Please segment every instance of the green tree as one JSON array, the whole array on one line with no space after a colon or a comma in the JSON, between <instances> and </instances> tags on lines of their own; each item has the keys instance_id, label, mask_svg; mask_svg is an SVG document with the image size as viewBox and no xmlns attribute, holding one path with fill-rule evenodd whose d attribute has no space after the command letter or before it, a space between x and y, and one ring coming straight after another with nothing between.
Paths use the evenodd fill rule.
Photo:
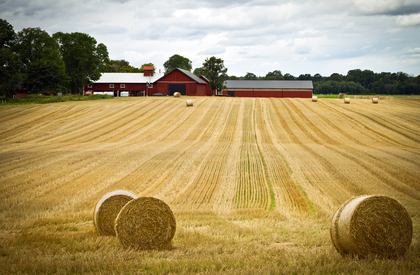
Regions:
<instances>
[{"instance_id":1,"label":"green tree","mask_svg":"<svg viewBox=\"0 0 420 275\"><path fill-rule=\"evenodd\" d=\"M208 80L213 91L216 89L220 90L224 88L224 81L228 78L227 73L226 75L228 69L224 67L224 61L221 59L213 56L211 57L206 59L203 64L203 68L202 72L203 74Z\"/></svg>"},{"instance_id":2,"label":"green tree","mask_svg":"<svg viewBox=\"0 0 420 275\"><path fill-rule=\"evenodd\" d=\"M267 73L265 77L263 78L266 80L284 80L284 78L280 70L275 70L275 71Z\"/></svg>"},{"instance_id":3,"label":"green tree","mask_svg":"<svg viewBox=\"0 0 420 275\"><path fill-rule=\"evenodd\" d=\"M329 80L340 82L344 79L343 78L340 74L336 73L334 73L330 75Z\"/></svg>"},{"instance_id":4,"label":"green tree","mask_svg":"<svg viewBox=\"0 0 420 275\"><path fill-rule=\"evenodd\" d=\"M289 73L287 73L283 76L285 80L295 80L295 77Z\"/></svg>"},{"instance_id":5,"label":"green tree","mask_svg":"<svg viewBox=\"0 0 420 275\"><path fill-rule=\"evenodd\" d=\"M70 79L69 84L70 91L80 93L85 85L89 84L99 79L108 61L108 52L106 46L100 42L97 46L97 41L92 37L87 34L78 32L70 33L66 33L58 32L53 35L54 39L58 42L60 47L59 49L65 64L66 72Z\"/></svg>"},{"instance_id":6,"label":"green tree","mask_svg":"<svg viewBox=\"0 0 420 275\"><path fill-rule=\"evenodd\" d=\"M5 20L1 19L0 20L0 48L10 48L13 44L14 39L15 41L16 35L12 25Z\"/></svg>"},{"instance_id":7,"label":"green tree","mask_svg":"<svg viewBox=\"0 0 420 275\"><path fill-rule=\"evenodd\" d=\"M147 63L143 64L139 70L140 73L143 73L144 71L144 69L142 68L147 67L154 67L154 73L155 71L155 65L152 63Z\"/></svg>"},{"instance_id":8,"label":"green tree","mask_svg":"<svg viewBox=\"0 0 420 275\"><path fill-rule=\"evenodd\" d=\"M231 76L230 77L229 75L228 80L239 80L239 78L233 75Z\"/></svg>"},{"instance_id":9,"label":"green tree","mask_svg":"<svg viewBox=\"0 0 420 275\"><path fill-rule=\"evenodd\" d=\"M47 60L39 60L32 62L28 69L27 74L27 78L26 87L33 93L46 93L53 94L64 89L67 82L67 75L66 77L64 66L61 65L55 62L51 62Z\"/></svg>"},{"instance_id":10,"label":"green tree","mask_svg":"<svg viewBox=\"0 0 420 275\"><path fill-rule=\"evenodd\" d=\"M9 48L4 47L0 49L0 93L2 96L6 96L8 92L16 92L18 82L21 80L20 69L22 64L16 54L12 52Z\"/></svg>"},{"instance_id":11,"label":"green tree","mask_svg":"<svg viewBox=\"0 0 420 275\"><path fill-rule=\"evenodd\" d=\"M57 42L46 32L38 28L26 28L19 32L16 37L16 41L13 48L22 63L21 71L23 74L23 78L24 86L29 89L30 92L38 92L41 90L45 89L49 92L53 92L52 87L58 88L64 86L67 82L67 77L64 68L64 63L60 56ZM45 70L49 72L44 76L40 77L40 74L44 74ZM41 85L40 79L45 82L45 86ZM36 91L32 91L33 87L38 87ZM50 85L54 80L56 85ZM37 83L36 86L32 84Z\"/></svg>"},{"instance_id":12,"label":"green tree","mask_svg":"<svg viewBox=\"0 0 420 275\"><path fill-rule=\"evenodd\" d=\"M120 69L125 66L129 66L129 62L123 59L121 60L107 60L105 65L103 68L103 72L120 72Z\"/></svg>"},{"instance_id":13,"label":"green tree","mask_svg":"<svg viewBox=\"0 0 420 275\"><path fill-rule=\"evenodd\" d=\"M195 68L193 72L194 74L195 75L199 77L202 75L203 67L197 67L199 68Z\"/></svg>"},{"instance_id":14,"label":"green tree","mask_svg":"<svg viewBox=\"0 0 420 275\"><path fill-rule=\"evenodd\" d=\"M11 49L13 42L16 37L14 30L12 25L7 22L6 20L0 19L0 93L2 96L6 96L8 92L14 92L17 88L17 83L21 80L20 71L21 63L18 57Z\"/></svg>"},{"instance_id":15,"label":"green tree","mask_svg":"<svg viewBox=\"0 0 420 275\"><path fill-rule=\"evenodd\" d=\"M164 63L165 73L166 74L177 68L184 69L188 71L191 71L192 69L192 61L191 61L187 58L177 54L176 54L172 56Z\"/></svg>"},{"instance_id":16,"label":"green tree","mask_svg":"<svg viewBox=\"0 0 420 275\"><path fill-rule=\"evenodd\" d=\"M248 72L247 73L244 77L245 80L256 80L258 79L256 75L252 73Z\"/></svg>"}]
</instances>

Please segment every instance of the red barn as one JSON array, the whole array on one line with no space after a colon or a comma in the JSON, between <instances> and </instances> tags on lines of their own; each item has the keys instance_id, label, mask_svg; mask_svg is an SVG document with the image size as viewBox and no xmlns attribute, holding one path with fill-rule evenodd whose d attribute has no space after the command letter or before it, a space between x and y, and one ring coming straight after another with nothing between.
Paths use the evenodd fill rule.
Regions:
<instances>
[{"instance_id":1,"label":"red barn","mask_svg":"<svg viewBox=\"0 0 420 275\"><path fill-rule=\"evenodd\" d=\"M224 89L223 94L236 97L266 97L289 98L311 98L313 90L313 84L311 80L227 80L225 83L226 89Z\"/></svg>"},{"instance_id":2,"label":"red barn","mask_svg":"<svg viewBox=\"0 0 420 275\"><path fill-rule=\"evenodd\" d=\"M205 96L207 88L209 85L206 81L190 72L186 70L182 69L176 68L161 78L156 82L157 93L160 93L171 96L176 92L178 92L182 95L191 96Z\"/></svg>"}]
</instances>

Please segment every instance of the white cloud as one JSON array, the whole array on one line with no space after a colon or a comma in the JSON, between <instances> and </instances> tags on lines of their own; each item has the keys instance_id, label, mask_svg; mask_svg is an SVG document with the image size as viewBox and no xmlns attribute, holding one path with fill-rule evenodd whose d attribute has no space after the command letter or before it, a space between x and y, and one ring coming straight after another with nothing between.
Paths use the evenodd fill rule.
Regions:
<instances>
[{"instance_id":1,"label":"white cloud","mask_svg":"<svg viewBox=\"0 0 420 275\"><path fill-rule=\"evenodd\" d=\"M420 13L415 14L406 15L398 16L396 19L396 21L397 25L402 26L416 26L420 25Z\"/></svg>"}]
</instances>

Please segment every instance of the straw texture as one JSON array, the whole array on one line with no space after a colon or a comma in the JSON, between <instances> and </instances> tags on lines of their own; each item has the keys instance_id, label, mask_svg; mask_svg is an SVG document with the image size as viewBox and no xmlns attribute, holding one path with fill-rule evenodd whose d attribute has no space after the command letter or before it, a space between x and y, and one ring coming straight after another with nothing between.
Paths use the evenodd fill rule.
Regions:
<instances>
[{"instance_id":1,"label":"straw texture","mask_svg":"<svg viewBox=\"0 0 420 275\"><path fill-rule=\"evenodd\" d=\"M172 95L177 98L181 96L182 95L178 92L176 92Z\"/></svg>"},{"instance_id":2,"label":"straw texture","mask_svg":"<svg viewBox=\"0 0 420 275\"><path fill-rule=\"evenodd\" d=\"M372 98L372 103L377 104L378 102L378 98Z\"/></svg>"},{"instance_id":3,"label":"straw texture","mask_svg":"<svg viewBox=\"0 0 420 275\"><path fill-rule=\"evenodd\" d=\"M193 101L191 100L187 100L186 103L186 107L192 107L193 105Z\"/></svg>"},{"instance_id":4,"label":"straw texture","mask_svg":"<svg viewBox=\"0 0 420 275\"><path fill-rule=\"evenodd\" d=\"M352 254L363 258L369 255L374 255L385 258L394 258L405 255L412 241L413 230L412 221L406 209L398 202L390 197L382 196L363 196L348 201L341 206L336 212L333 217L330 231L332 242L337 251L342 255Z\"/></svg>"},{"instance_id":5,"label":"straw texture","mask_svg":"<svg viewBox=\"0 0 420 275\"><path fill-rule=\"evenodd\" d=\"M312 98L312 102L317 102L317 96L313 96Z\"/></svg>"},{"instance_id":6,"label":"straw texture","mask_svg":"<svg viewBox=\"0 0 420 275\"><path fill-rule=\"evenodd\" d=\"M140 197L131 201L124 206L119 213L115 222L115 229L118 238L124 247L142 250L157 249L166 249L171 247L176 228L176 221L173 213L168 205L164 202L156 198L150 197Z\"/></svg>"},{"instance_id":7,"label":"straw texture","mask_svg":"<svg viewBox=\"0 0 420 275\"><path fill-rule=\"evenodd\" d=\"M98 202L95 207L93 218L94 224L99 235L110 236L115 236L116 234L114 229L114 225L115 219L122 208L131 200L137 197L130 192L121 190L117 190L109 193L103 196Z\"/></svg>"},{"instance_id":8,"label":"straw texture","mask_svg":"<svg viewBox=\"0 0 420 275\"><path fill-rule=\"evenodd\" d=\"M345 104L350 104L350 98L345 98L344 101Z\"/></svg>"}]
</instances>

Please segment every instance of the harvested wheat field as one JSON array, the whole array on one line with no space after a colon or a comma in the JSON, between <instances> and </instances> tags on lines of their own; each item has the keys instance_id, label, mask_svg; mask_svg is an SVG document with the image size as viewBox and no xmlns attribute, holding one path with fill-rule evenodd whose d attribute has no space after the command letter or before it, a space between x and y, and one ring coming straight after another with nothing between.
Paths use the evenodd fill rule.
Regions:
<instances>
[{"instance_id":1,"label":"harvested wheat field","mask_svg":"<svg viewBox=\"0 0 420 275\"><path fill-rule=\"evenodd\" d=\"M351 104L345 104L342 99L295 99L194 97L194 106L188 109L184 102L172 97L150 98L115 98L106 100L19 106L0 106L0 268L3 274L42 273L81 274L188 274L192 273L213 274L217 273L230 274L347 274L417 274L420 269L420 99L381 98L380 104L372 104L371 99L352 98ZM413 222L413 238L407 253L397 259L342 257L335 249L330 238L331 219L338 208L348 200L362 195L381 195L391 197L405 207ZM115 236L100 236L95 230L92 213L96 204L106 193L124 189L138 197L153 197L162 200L170 207L176 219L176 231L169 249L140 251L124 247Z\"/></svg>"}]
</instances>

